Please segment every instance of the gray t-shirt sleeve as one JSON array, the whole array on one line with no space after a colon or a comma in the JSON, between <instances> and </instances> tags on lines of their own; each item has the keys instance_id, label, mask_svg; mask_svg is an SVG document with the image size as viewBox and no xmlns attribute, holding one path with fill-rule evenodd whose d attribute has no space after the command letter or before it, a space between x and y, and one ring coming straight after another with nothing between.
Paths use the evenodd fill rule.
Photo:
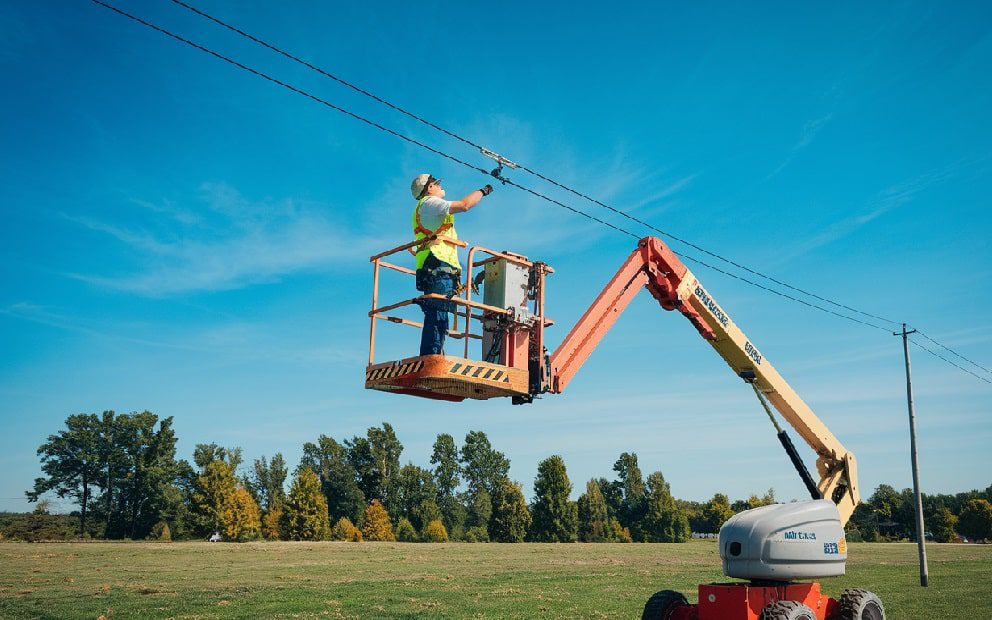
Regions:
<instances>
[{"instance_id":1,"label":"gray t-shirt sleeve","mask_svg":"<svg viewBox=\"0 0 992 620\"><path fill-rule=\"evenodd\" d=\"M425 199L421 205L420 209L421 219L425 226L433 229L437 227L449 213L451 202L436 196L430 196ZM432 224L427 224L429 220ZM437 222L432 226L433 222Z\"/></svg>"}]
</instances>

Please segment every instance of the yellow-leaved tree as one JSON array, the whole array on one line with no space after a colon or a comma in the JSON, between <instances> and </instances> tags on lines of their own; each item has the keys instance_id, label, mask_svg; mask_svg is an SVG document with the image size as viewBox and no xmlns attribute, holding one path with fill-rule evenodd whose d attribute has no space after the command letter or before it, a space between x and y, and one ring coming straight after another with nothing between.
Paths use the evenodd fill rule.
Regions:
<instances>
[{"instance_id":1,"label":"yellow-leaved tree","mask_svg":"<svg viewBox=\"0 0 992 620\"><path fill-rule=\"evenodd\" d=\"M377 499L372 501L365 511L364 526L362 532L365 541L396 541L390 519L387 511Z\"/></svg>"},{"instance_id":2,"label":"yellow-leaved tree","mask_svg":"<svg viewBox=\"0 0 992 620\"><path fill-rule=\"evenodd\" d=\"M237 541L243 541L257 539L260 533L261 523L259 507L248 491L239 485L234 490L224 503L221 514L222 533L226 540Z\"/></svg>"},{"instance_id":3,"label":"yellow-leaved tree","mask_svg":"<svg viewBox=\"0 0 992 620\"><path fill-rule=\"evenodd\" d=\"M236 483L233 468L226 462L222 460L214 460L206 464L202 473L197 479L197 490L194 496L196 502L201 512L206 516L210 527L214 530L219 530L223 529L222 515L226 504L235 491Z\"/></svg>"},{"instance_id":4,"label":"yellow-leaved tree","mask_svg":"<svg viewBox=\"0 0 992 620\"><path fill-rule=\"evenodd\" d=\"M202 474L197 479L199 488L195 497L201 511L207 516L212 528L220 532L226 540L241 541L257 538L260 531L260 511L258 505L248 492L236 480L233 467L223 460L214 460L207 464Z\"/></svg>"}]
</instances>

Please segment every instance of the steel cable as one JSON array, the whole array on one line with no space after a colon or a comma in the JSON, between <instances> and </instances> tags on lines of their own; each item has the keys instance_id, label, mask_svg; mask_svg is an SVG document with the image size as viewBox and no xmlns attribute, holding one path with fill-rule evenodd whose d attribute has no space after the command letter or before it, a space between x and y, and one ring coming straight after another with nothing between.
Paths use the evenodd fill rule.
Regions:
<instances>
[{"instance_id":1,"label":"steel cable","mask_svg":"<svg viewBox=\"0 0 992 620\"><path fill-rule=\"evenodd\" d=\"M90 0L96 4L259 77L428 151L488 176L490 172L359 115L310 93L149 22L100 0ZM573 194L579 196L660 234L748 272L805 295L865 316L892 323L896 322L819 296L756 271L680 238L549 178L524 166L519 166L522 170ZM466 144L478 148L482 147L320 69L178 0L171 1L209 19L351 88ZM768 287L683 253L685 259L765 291L852 322L885 331L887 328L846 315ZM638 240L639 235L508 179L499 178L504 183ZM973 376L988 383L992 382L968 370L914 341L916 346ZM924 337L964 360L986 371L990 371L920 332Z\"/></svg>"},{"instance_id":2,"label":"steel cable","mask_svg":"<svg viewBox=\"0 0 992 620\"><path fill-rule=\"evenodd\" d=\"M572 194L595 204L670 239L759 277L817 300L875 319L895 324L899 322L862 311L842 303L834 301L762 273L664 230L586 194L570 187L524 165L518 164L519 169ZM484 147L372 93L356 85L220 19L213 16L181 0L171 0L176 4L262 46L310 69L421 123L463 143L480 150Z\"/></svg>"}]
</instances>

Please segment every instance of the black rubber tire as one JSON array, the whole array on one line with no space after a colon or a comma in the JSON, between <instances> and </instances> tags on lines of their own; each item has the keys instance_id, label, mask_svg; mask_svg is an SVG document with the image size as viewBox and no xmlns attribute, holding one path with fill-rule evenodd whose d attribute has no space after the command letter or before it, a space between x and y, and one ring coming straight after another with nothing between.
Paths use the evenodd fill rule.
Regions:
<instances>
[{"instance_id":1,"label":"black rubber tire","mask_svg":"<svg viewBox=\"0 0 992 620\"><path fill-rule=\"evenodd\" d=\"M644 608L642 615L642 620L668 620L673 610L682 606L688 605L688 601L684 595L678 592L670 590L664 590L656 593L650 597Z\"/></svg>"},{"instance_id":2,"label":"black rubber tire","mask_svg":"<svg viewBox=\"0 0 992 620\"><path fill-rule=\"evenodd\" d=\"M845 589L839 600L839 604L835 613L831 614L830 620L885 620L884 606L878 596L871 592L860 588Z\"/></svg>"},{"instance_id":3,"label":"black rubber tire","mask_svg":"<svg viewBox=\"0 0 992 620\"><path fill-rule=\"evenodd\" d=\"M763 609L759 620L818 620L815 612L805 605L795 601L778 601L767 606Z\"/></svg>"}]
</instances>

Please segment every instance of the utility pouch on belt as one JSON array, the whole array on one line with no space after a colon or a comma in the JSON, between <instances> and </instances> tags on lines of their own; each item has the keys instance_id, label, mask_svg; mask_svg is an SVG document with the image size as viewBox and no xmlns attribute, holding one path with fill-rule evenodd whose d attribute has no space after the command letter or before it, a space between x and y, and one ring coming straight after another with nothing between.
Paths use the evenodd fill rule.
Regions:
<instances>
[{"instance_id":1,"label":"utility pouch on belt","mask_svg":"<svg viewBox=\"0 0 992 620\"><path fill-rule=\"evenodd\" d=\"M416 270L415 281L415 286L418 291L429 293L442 292L430 289L437 289L437 280L441 278L450 279L459 282L461 271L453 266L442 263L431 268L423 268Z\"/></svg>"}]
</instances>

